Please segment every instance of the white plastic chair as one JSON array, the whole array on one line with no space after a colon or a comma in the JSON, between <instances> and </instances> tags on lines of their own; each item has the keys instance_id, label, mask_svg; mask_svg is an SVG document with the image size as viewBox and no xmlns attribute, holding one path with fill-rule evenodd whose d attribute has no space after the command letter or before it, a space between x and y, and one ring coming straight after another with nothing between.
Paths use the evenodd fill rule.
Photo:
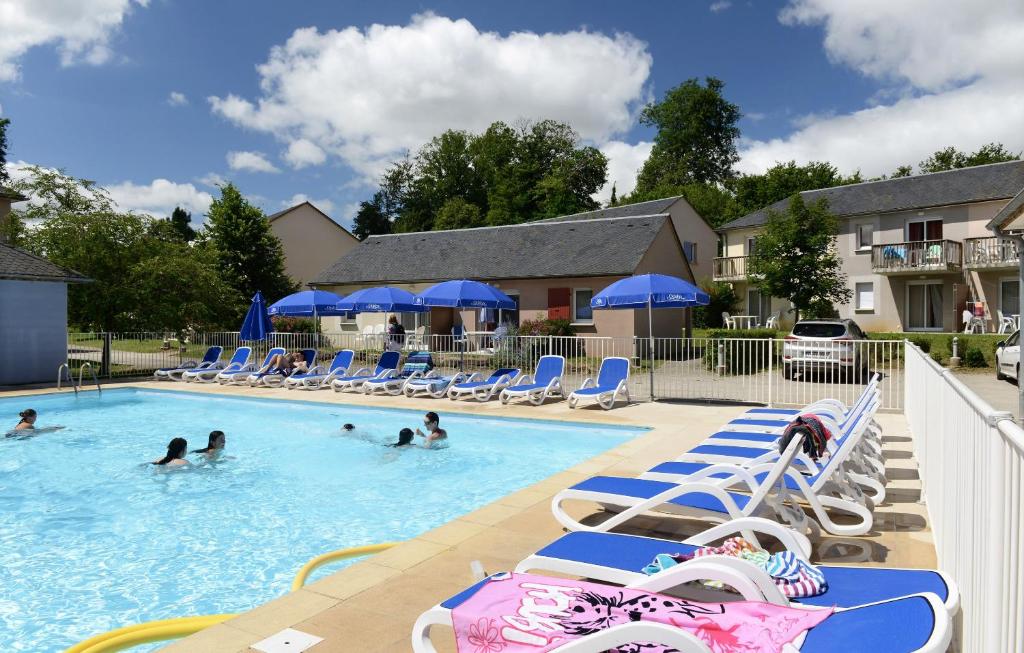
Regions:
<instances>
[{"instance_id":1,"label":"white plastic chair","mask_svg":"<svg viewBox=\"0 0 1024 653\"><path fill-rule=\"evenodd\" d=\"M1012 333L1015 330L1016 326L1014 319L1009 316L1005 316L1001 310L997 310L997 313L999 321L999 325L998 334Z\"/></svg>"},{"instance_id":2,"label":"white plastic chair","mask_svg":"<svg viewBox=\"0 0 1024 653\"><path fill-rule=\"evenodd\" d=\"M728 329L736 329L736 323L734 319L730 315L728 312L722 312L723 326Z\"/></svg>"}]
</instances>

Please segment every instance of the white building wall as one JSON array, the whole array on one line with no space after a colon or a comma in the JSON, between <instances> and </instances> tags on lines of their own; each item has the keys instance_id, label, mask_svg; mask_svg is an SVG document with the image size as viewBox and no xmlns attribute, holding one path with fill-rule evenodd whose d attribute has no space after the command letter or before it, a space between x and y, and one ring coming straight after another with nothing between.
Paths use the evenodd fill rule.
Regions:
<instances>
[{"instance_id":1,"label":"white building wall","mask_svg":"<svg viewBox=\"0 0 1024 653\"><path fill-rule=\"evenodd\" d=\"M0 280L0 377L0 385L22 384L55 381L58 366L67 361L67 285L62 282L48 282L13 280Z\"/></svg>"}]
</instances>

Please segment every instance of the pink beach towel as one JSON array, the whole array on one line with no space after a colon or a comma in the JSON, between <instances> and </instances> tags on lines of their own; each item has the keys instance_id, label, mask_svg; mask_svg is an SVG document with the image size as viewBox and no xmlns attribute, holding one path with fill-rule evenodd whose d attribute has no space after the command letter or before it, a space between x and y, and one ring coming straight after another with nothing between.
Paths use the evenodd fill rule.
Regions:
<instances>
[{"instance_id":1,"label":"pink beach towel","mask_svg":"<svg viewBox=\"0 0 1024 653\"><path fill-rule=\"evenodd\" d=\"M474 594L451 611L459 653L544 653L581 637L628 622L642 620L672 625L687 630L703 641L716 653L777 653L807 630L817 625L831 614L832 610L806 610L753 602L697 603L669 596L593 583L526 574L499 574L492 577ZM617 653L668 653L676 649L642 643L617 648Z\"/></svg>"}]
</instances>

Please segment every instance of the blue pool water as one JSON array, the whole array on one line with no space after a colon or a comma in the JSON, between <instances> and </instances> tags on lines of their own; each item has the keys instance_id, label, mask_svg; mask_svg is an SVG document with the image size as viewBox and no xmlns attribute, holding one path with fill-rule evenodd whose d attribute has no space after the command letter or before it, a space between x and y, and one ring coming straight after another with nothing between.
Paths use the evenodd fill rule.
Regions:
<instances>
[{"instance_id":1,"label":"blue pool water","mask_svg":"<svg viewBox=\"0 0 1024 653\"><path fill-rule=\"evenodd\" d=\"M286 593L297 569L311 557L337 548L412 537L634 437L639 430L555 422L484 418L443 413L450 403L436 402L451 443L447 450L390 449L380 443L395 440L400 427L421 425L421 413L405 410L382 410L321 403L216 397L178 392L114 389L97 396L47 395L28 398L0 398L0 429L15 424L18 411L31 406L39 412L38 427L61 423L68 428L28 439L0 438L0 651L58 651L85 637L125 624L171 617L241 611ZM187 437L190 449L205 446L207 433L214 428L227 432L226 460L185 471L162 472L142 463L162 456L171 437ZM338 428L347 421L359 426L357 436L342 436Z\"/></svg>"}]
</instances>

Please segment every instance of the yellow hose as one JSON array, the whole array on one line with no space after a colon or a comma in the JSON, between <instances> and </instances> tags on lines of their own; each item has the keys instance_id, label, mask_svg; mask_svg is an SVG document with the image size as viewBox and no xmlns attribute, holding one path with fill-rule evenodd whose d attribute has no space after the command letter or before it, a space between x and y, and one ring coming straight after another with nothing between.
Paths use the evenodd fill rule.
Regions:
<instances>
[{"instance_id":1,"label":"yellow hose","mask_svg":"<svg viewBox=\"0 0 1024 653\"><path fill-rule=\"evenodd\" d=\"M131 625L112 630L89 638L66 649L64 653L112 653L143 644L187 636L209 627L223 622L237 615L233 614L185 617L154 621ZM330 562L376 553L397 546L397 541L377 544L347 548L323 554L308 561L299 571L292 584L291 591L295 591L303 587L310 573L321 566Z\"/></svg>"}]
</instances>

